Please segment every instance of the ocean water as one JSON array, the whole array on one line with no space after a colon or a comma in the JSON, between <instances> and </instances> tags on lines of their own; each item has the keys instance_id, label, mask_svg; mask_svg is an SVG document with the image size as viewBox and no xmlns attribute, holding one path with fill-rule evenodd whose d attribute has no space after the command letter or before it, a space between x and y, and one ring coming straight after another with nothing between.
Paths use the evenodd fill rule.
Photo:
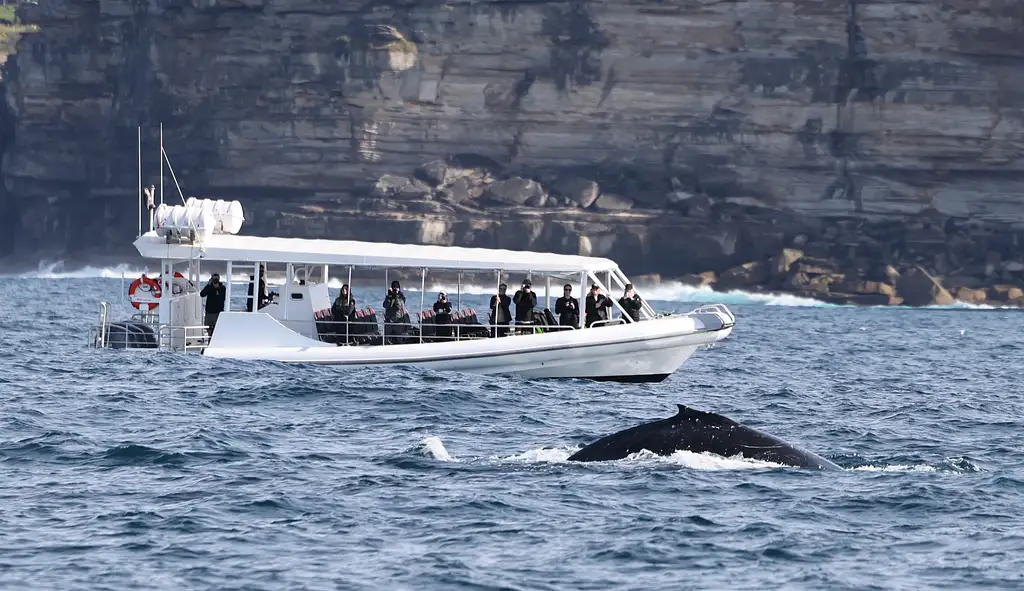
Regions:
<instances>
[{"instance_id":1,"label":"ocean water","mask_svg":"<svg viewBox=\"0 0 1024 591\"><path fill-rule=\"evenodd\" d=\"M683 311L714 299L728 304L739 318L732 339L691 359L679 372L661 384L625 385L573 380L527 381L398 369L349 370L209 359L193 354L88 350L85 336L103 298L123 309L120 270L88 270L71 275L47 272L0 279L0 589L1019 589L1024 587L1024 451L1021 425L1024 311L969 308L911 310L826 306L791 297L720 294L669 286L645 292L657 309ZM714 411L819 453L847 469L823 472L682 452L666 459L642 454L621 461L581 464L565 461L574 450L603 435L673 414L677 403ZM358 299L379 305L377 291L356 290ZM484 294L464 295L464 303L483 308Z\"/></svg>"}]
</instances>

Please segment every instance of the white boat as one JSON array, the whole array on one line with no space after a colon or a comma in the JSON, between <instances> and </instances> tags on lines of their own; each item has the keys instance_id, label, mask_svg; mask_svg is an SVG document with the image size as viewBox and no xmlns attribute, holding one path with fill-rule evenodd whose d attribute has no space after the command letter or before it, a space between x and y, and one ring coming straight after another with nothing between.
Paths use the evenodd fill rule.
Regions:
<instances>
[{"instance_id":1,"label":"white boat","mask_svg":"<svg viewBox=\"0 0 1024 591\"><path fill-rule=\"evenodd\" d=\"M142 257L160 262L160 278L139 278L131 285L131 299L140 312L125 321L113 321L107 301L102 303L100 320L90 340L97 347L144 348L199 352L209 357L351 367L412 366L435 370L539 378L583 378L632 382L660 382L677 370L701 347L709 348L730 335L736 318L723 304L706 305L684 314L659 314L644 300L635 321L614 296L630 282L614 261L604 258L491 249L268 237L239 236L242 206L237 202L185 199L178 189L183 205L171 209L163 203L152 212L149 232L140 232L133 244ZM455 309L450 329L437 328L425 297L427 272L456 277L460 292L464 274L494 276L495 293L504 276L528 278L536 285L545 285L544 306L538 296L538 312L551 309L551 283L579 285L576 295L583 309L586 287L596 285L620 314L586 326L581 316L578 326L554 326L550 314L537 314L533 323L484 324L473 309ZM375 270L384 274L386 288L389 273L414 270L420 278L420 312L410 313L404 324L381 324L372 306L343 322L332 323L328 281L332 271L348 275L350 286L353 271ZM219 315L211 337L205 325L199 286L200 271L211 268L224 269L227 309ZM251 310L232 308L232 291L247 285L246 301L252 304L251 287L260 283L261 266L283 278L275 300ZM241 286L233 275L242 272Z\"/></svg>"}]
</instances>

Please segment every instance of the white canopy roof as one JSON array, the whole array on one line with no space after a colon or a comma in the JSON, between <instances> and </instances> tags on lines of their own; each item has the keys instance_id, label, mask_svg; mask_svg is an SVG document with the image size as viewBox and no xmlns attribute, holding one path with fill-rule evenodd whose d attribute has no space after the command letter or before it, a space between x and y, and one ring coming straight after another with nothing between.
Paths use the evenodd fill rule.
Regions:
<instances>
[{"instance_id":1,"label":"white canopy roof","mask_svg":"<svg viewBox=\"0 0 1024 591\"><path fill-rule=\"evenodd\" d=\"M169 244L154 232L147 232L133 243L143 257L157 259L185 260L201 256L205 260L336 265L340 266L424 268L443 270L500 270L516 272L559 273L590 271L597 272L617 269L616 263L604 258L492 249L418 245L386 243L241 236L226 234L216 234L203 242L201 253L199 245Z\"/></svg>"}]
</instances>

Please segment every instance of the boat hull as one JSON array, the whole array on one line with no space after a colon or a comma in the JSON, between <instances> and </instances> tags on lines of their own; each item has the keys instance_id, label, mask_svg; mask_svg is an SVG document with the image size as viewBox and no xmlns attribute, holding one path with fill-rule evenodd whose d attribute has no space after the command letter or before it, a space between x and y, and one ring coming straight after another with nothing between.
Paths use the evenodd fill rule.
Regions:
<instances>
[{"instance_id":1,"label":"boat hull","mask_svg":"<svg viewBox=\"0 0 1024 591\"><path fill-rule=\"evenodd\" d=\"M305 337L290 330L268 315L260 313L234 312L220 315L215 333L203 354L212 357L354 367L408 366L440 371L513 376L530 379L555 378L577 378L629 382L659 382L672 374L700 348L725 338L731 333L732 325L719 325L710 330L698 317L686 316L667 317L643 322L583 330L573 330L446 343L420 343L380 346L338 346Z\"/></svg>"}]
</instances>

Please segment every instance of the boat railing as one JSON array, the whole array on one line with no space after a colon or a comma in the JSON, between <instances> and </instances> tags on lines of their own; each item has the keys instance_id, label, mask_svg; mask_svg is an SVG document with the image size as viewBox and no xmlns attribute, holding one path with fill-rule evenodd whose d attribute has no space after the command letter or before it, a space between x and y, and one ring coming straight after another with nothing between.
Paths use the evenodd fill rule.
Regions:
<instances>
[{"instance_id":1,"label":"boat railing","mask_svg":"<svg viewBox=\"0 0 1024 591\"><path fill-rule=\"evenodd\" d=\"M317 335L321 341L342 345L393 344L421 342L439 342L468 340L570 330L576 327L554 325L531 322L511 322L507 324L494 324L454 322L448 324L427 322L387 322L379 323L374 321L319 319L315 322L317 326Z\"/></svg>"},{"instance_id":2,"label":"boat railing","mask_svg":"<svg viewBox=\"0 0 1024 591\"><path fill-rule=\"evenodd\" d=\"M102 301L99 306L101 308L98 327L94 326L90 331L90 340L94 345L100 348L105 348L107 332L104 328L107 327L110 303L106 301Z\"/></svg>"},{"instance_id":3,"label":"boat railing","mask_svg":"<svg viewBox=\"0 0 1024 591\"><path fill-rule=\"evenodd\" d=\"M597 327L617 325L626 323L625 319L619 318L610 318L612 319L600 320L596 321L590 324L589 328L593 328Z\"/></svg>"},{"instance_id":4,"label":"boat railing","mask_svg":"<svg viewBox=\"0 0 1024 591\"><path fill-rule=\"evenodd\" d=\"M159 348L164 349L184 351L204 350L209 344L210 338L208 331L209 327L202 325L158 325L158 340ZM176 339L181 344L175 343Z\"/></svg>"},{"instance_id":5,"label":"boat railing","mask_svg":"<svg viewBox=\"0 0 1024 591\"><path fill-rule=\"evenodd\" d=\"M708 304L700 307L688 313L690 315L694 315L709 314L718 316L722 319L724 327L732 327L735 323L735 317L733 314L724 304Z\"/></svg>"}]
</instances>

